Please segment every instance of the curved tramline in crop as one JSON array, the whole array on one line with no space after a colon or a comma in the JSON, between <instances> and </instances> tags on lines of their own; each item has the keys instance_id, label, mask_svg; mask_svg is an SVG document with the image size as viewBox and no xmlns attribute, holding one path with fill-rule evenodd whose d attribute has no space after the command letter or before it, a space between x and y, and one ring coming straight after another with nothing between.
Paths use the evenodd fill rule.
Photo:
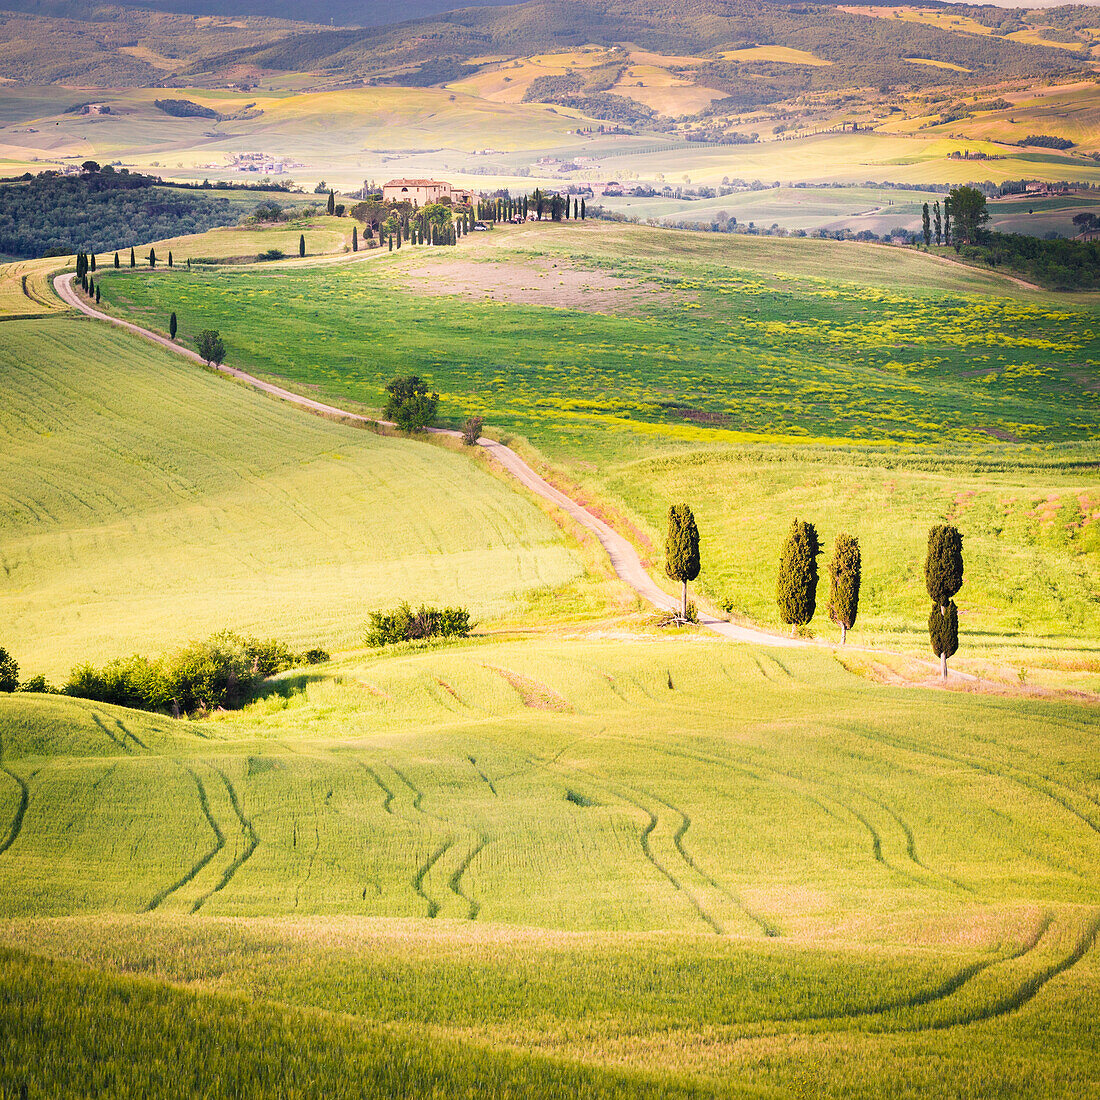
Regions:
<instances>
[{"instance_id":1,"label":"curved tramline in crop","mask_svg":"<svg viewBox=\"0 0 1100 1100\"><path fill-rule=\"evenodd\" d=\"M757 926L769 937L777 937L781 934L777 925L754 911L747 905L737 892L722 884L702 868L684 846L684 839L691 824L691 819L686 812L667 800L649 791L642 790L643 794L662 804L681 817L681 824L673 836L673 844L686 864L714 890L725 897L750 921Z\"/></svg>"},{"instance_id":2,"label":"curved tramline in crop","mask_svg":"<svg viewBox=\"0 0 1100 1100\"><path fill-rule=\"evenodd\" d=\"M418 867L413 879L413 888L428 904L429 909L428 916L434 918L442 911L442 903L428 894L424 886L425 879L444 856L458 845L457 832L475 833L475 837L463 857L447 879L447 887L453 895L463 903L469 920L477 919L481 904L462 888L461 881L475 859L490 842L490 838L485 834L476 832L468 826L460 825L441 815L423 808L424 792L402 771L390 763L389 768L413 795L412 807L416 812L440 826L449 833L447 839Z\"/></svg>"},{"instance_id":3,"label":"curved tramline in crop","mask_svg":"<svg viewBox=\"0 0 1100 1100\"><path fill-rule=\"evenodd\" d=\"M19 801L7 832L0 841L0 854L5 853L15 842L20 834L29 804L29 789L27 783L7 766L2 763L3 751L2 735L0 735L0 771L7 775L19 787Z\"/></svg>"},{"instance_id":4,"label":"curved tramline in crop","mask_svg":"<svg viewBox=\"0 0 1100 1100\"><path fill-rule=\"evenodd\" d=\"M191 909L191 913L196 913L213 895L223 890L230 882L238 870L254 853L260 842L260 838L250 819L245 816L241 808L235 788L226 774L218 767L210 765L223 781L230 803L237 818L242 834L247 838L244 849L227 867L217 882L210 890L195 901Z\"/></svg>"},{"instance_id":5,"label":"curved tramline in crop","mask_svg":"<svg viewBox=\"0 0 1100 1100\"><path fill-rule=\"evenodd\" d=\"M158 908L166 899L180 890L195 878L225 847L226 839L217 821L211 811L206 790L199 775L192 768L186 768L196 786L201 810L215 837L215 843L204 855L200 857L184 875L154 896L144 907L143 912L150 912Z\"/></svg>"}]
</instances>

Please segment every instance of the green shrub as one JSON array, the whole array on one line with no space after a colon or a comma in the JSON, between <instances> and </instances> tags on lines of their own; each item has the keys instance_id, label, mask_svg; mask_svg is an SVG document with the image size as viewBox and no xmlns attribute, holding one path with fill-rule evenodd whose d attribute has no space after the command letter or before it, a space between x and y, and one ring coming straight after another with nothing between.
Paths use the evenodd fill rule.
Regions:
<instances>
[{"instance_id":1,"label":"green shrub","mask_svg":"<svg viewBox=\"0 0 1100 1100\"><path fill-rule=\"evenodd\" d=\"M48 683L43 675L39 674L20 684L18 690L22 692L44 694L58 694L60 690Z\"/></svg>"},{"instance_id":2,"label":"green shrub","mask_svg":"<svg viewBox=\"0 0 1100 1100\"><path fill-rule=\"evenodd\" d=\"M385 388L388 396L384 409L384 417L395 424L401 431L412 432L423 430L434 422L439 404L439 394L429 391L427 383L416 375L393 379Z\"/></svg>"},{"instance_id":3,"label":"green shrub","mask_svg":"<svg viewBox=\"0 0 1100 1100\"><path fill-rule=\"evenodd\" d=\"M18 689L19 682L19 665L8 653L5 649L0 648L0 692L12 692Z\"/></svg>"},{"instance_id":4,"label":"green shrub","mask_svg":"<svg viewBox=\"0 0 1100 1100\"><path fill-rule=\"evenodd\" d=\"M291 668L328 661L329 653L317 647L299 655L278 639L256 639L225 630L203 641L195 641L166 657L152 659L139 655L113 660L100 669L87 662L74 668L63 690L65 694L136 709L193 713L238 706L252 698L261 681ZM27 690L52 690L45 686Z\"/></svg>"},{"instance_id":5,"label":"green shrub","mask_svg":"<svg viewBox=\"0 0 1100 1100\"><path fill-rule=\"evenodd\" d=\"M273 248L260 253L257 258L260 261L271 261L284 259L286 255L281 249Z\"/></svg>"},{"instance_id":6,"label":"green shrub","mask_svg":"<svg viewBox=\"0 0 1100 1100\"><path fill-rule=\"evenodd\" d=\"M406 601L390 612L371 612L369 623L364 633L365 644L372 647L379 647L404 641L432 638L467 637L472 626L469 611L464 608L433 608L423 605L414 612Z\"/></svg>"}]
</instances>

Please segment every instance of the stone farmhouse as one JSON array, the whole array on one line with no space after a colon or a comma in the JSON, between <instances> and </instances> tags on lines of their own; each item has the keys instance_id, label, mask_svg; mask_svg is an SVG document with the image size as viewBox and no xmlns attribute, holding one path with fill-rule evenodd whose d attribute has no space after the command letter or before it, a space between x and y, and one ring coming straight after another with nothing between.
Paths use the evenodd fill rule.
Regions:
<instances>
[{"instance_id":1,"label":"stone farmhouse","mask_svg":"<svg viewBox=\"0 0 1100 1100\"><path fill-rule=\"evenodd\" d=\"M388 202L408 201L418 207L437 202L448 202L455 205L470 203L475 199L471 191L452 187L448 182L428 179L394 179L383 184L383 201Z\"/></svg>"}]
</instances>

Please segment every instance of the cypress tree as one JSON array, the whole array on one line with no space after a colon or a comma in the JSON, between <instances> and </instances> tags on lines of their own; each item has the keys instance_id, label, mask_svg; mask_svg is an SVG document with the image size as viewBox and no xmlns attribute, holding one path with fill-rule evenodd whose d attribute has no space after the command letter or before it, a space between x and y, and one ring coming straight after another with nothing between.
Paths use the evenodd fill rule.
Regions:
<instances>
[{"instance_id":1,"label":"cypress tree","mask_svg":"<svg viewBox=\"0 0 1100 1100\"><path fill-rule=\"evenodd\" d=\"M672 579L680 581L682 586L681 601L681 618L688 622L687 583L696 579L700 571L699 537L696 523L691 508L685 504L671 506L668 515L668 528L665 551L665 573Z\"/></svg>"},{"instance_id":2,"label":"cypress tree","mask_svg":"<svg viewBox=\"0 0 1100 1100\"><path fill-rule=\"evenodd\" d=\"M962 536L956 527L949 525L936 525L930 529L925 570L926 587L933 604L929 619L929 634L933 651L941 660L941 676L947 679L947 658L954 655L958 647L957 609L953 601L963 582Z\"/></svg>"},{"instance_id":3,"label":"cypress tree","mask_svg":"<svg viewBox=\"0 0 1100 1100\"><path fill-rule=\"evenodd\" d=\"M306 246L305 242L304 233L300 234L299 247L299 256L304 258L306 254Z\"/></svg>"},{"instance_id":4,"label":"cypress tree","mask_svg":"<svg viewBox=\"0 0 1100 1100\"><path fill-rule=\"evenodd\" d=\"M393 250L393 238L391 234L388 238L388 249L391 253Z\"/></svg>"},{"instance_id":5,"label":"cypress tree","mask_svg":"<svg viewBox=\"0 0 1100 1100\"><path fill-rule=\"evenodd\" d=\"M114 254L114 268L120 268L120 262L119 253L116 251Z\"/></svg>"},{"instance_id":6,"label":"cypress tree","mask_svg":"<svg viewBox=\"0 0 1100 1100\"><path fill-rule=\"evenodd\" d=\"M167 266L172 269L173 265L173 255L170 249L168 253L167 262Z\"/></svg>"},{"instance_id":7,"label":"cypress tree","mask_svg":"<svg viewBox=\"0 0 1100 1100\"><path fill-rule=\"evenodd\" d=\"M832 560L828 564L830 579L830 595L828 609L830 619L841 627L841 645L845 644L847 631L853 627L857 615L861 575L861 557L858 538L842 533L837 536Z\"/></svg>"},{"instance_id":8,"label":"cypress tree","mask_svg":"<svg viewBox=\"0 0 1100 1100\"><path fill-rule=\"evenodd\" d=\"M130 251L130 267L132 268L136 267L136 259L135 254L133 246Z\"/></svg>"},{"instance_id":9,"label":"cypress tree","mask_svg":"<svg viewBox=\"0 0 1100 1100\"><path fill-rule=\"evenodd\" d=\"M352 251L357 253L358 249L358 240L357 227L353 225L352 244Z\"/></svg>"},{"instance_id":10,"label":"cypress tree","mask_svg":"<svg viewBox=\"0 0 1100 1100\"><path fill-rule=\"evenodd\" d=\"M89 255L90 271L94 273L96 270L96 261L94 252Z\"/></svg>"},{"instance_id":11,"label":"cypress tree","mask_svg":"<svg viewBox=\"0 0 1100 1100\"><path fill-rule=\"evenodd\" d=\"M931 239L931 234L930 211L929 204L925 202L922 208L922 230L924 242L926 250L930 247Z\"/></svg>"},{"instance_id":12,"label":"cypress tree","mask_svg":"<svg viewBox=\"0 0 1100 1100\"><path fill-rule=\"evenodd\" d=\"M402 246L402 233L399 225L396 235L396 247L399 251Z\"/></svg>"},{"instance_id":13,"label":"cypress tree","mask_svg":"<svg viewBox=\"0 0 1100 1100\"><path fill-rule=\"evenodd\" d=\"M580 212L580 217L583 222L586 218L586 203L584 198L582 197L581 201Z\"/></svg>"},{"instance_id":14,"label":"cypress tree","mask_svg":"<svg viewBox=\"0 0 1100 1100\"><path fill-rule=\"evenodd\" d=\"M928 624L931 647L934 654L940 659L942 679L947 680L947 660L958 651L958 628L957 607L953 601L948 601L943 610L936 606L931 607Z\"/></svg>"},{"instance_id":15,"label":"cypress tree","mask_svg":"<svg viewBox=\"0 0 1100 1100\"><path fill-rule=\"evenodd\" d=\"M946 605L960 590L963 580L962 536L956 527L949 525L936 525L929 530L925 574L927 591L933 602L946 614Z\"/></svg>"},{"instance_id":16,"label":"cypress tree","mask_svg":"<svg viewBox=\"0 0 1100 1100\"><path fill-rule=\"evenodd\" d=\"M943 224L944 244L950 247L951 241L951 208L950 199L945 198L943 205Z\"/></svg>"},{"instance_id":17,"label":"cypress tree","mask_svg":"<svg viewBox=\"0 0 1100 1100\"><path fill-rule=\"evenodd\" d=\"M329 191L327 203L327 213L331 216L335 214L335 203L334 190L330 189Z\"/></svg>"},{"instance_id":18,"label":"cypress tree","mask_svg":"<svg viewBox=\"0 0 1100 1100\"><path fill-rule=\"evenodd\" d=\"M812 619L816 609L816 592L818 581L817 557L820 551L817 533L813 525L807 522L793 519L781 556L777 584L777 601L783 622L791 626L793 635L796 627L808 624Z\"/></svg>"},{"instance_id":19,"label":"cypress tree","mask_svg":"<svg viewBox=\"0 0 1100 1100\"><path fill-rule=\"evenodd\" d=\"M190 271L191 269L191 260L189 257L186 262L187 266L187 270Z\"/></svg>"},{"instance_id":20,"label":"cypress tree","mask_svg":"<svg viewBox=\"0 0 1100 1100\"><path fill-rule=\"evenodd\" d=\"M151 247L149 254L148 260L150 268L155 268L156 262L156 257L155 250Z\"/></svg>"},{"instance_id":21,"label":"cypress tree","mask_svg":"<svg viewBox=\"0 0 1100 1100\"><path fill-rule=\"evenodd\" d=\"M98 305L100 301L100 288L98 283L95 288L95 301Z\"/></svg>"},{"instance_id":22,"label":"cypress tree","mask_svg":"<svg viewBox=\"0 0 1100 1100\"><path fill-rule=\"evenodd\" d=\"M175 339L177 332L178 325L177 324L177 316L174 311L170 313L169 330L171 339Z\"/></svg>"},{"instance_id":23,"label":"cypress tree","mask_svg":"<svg viewBox=\"0 0 1100 1100\"><path fill-rule=\"evenodd\" d=\"M78 252L76 256L75 271L76 269L76 276L79 280L83 277L84 273L83 265L84 257L82 252Z\"/></svg>"},{"instance_id":24,"label":"cypress tree","mask_svg":"<svg viewBox=\"0 0 1100 1100\"><path fill-rule=\"evenodd\" d=\"M933 205L934 219L934 234L937 246L941 245L942 241L942 225L940 209L940 205L937 200Z\"/></svg>"},{"instance_id":25,"label":"cypress tree","mask_svg":"<svg viewBox=\"0 0 1100 1100\"><path fill-rule=\"evenodd\" d=\"M86 275L81 275L81 285L83 290L87 293L88 283L88 279Z\"/></svg>"}]
</instances>

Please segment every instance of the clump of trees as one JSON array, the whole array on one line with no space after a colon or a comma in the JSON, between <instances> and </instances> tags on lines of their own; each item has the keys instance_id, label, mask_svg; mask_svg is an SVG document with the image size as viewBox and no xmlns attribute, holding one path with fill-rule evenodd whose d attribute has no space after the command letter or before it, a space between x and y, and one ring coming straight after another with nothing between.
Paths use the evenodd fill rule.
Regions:
<instances>
[{"instance_id":1,"label":"clump of trees","mask_svg":"<svg viewBox=\"0 0 1100 1100\"><path fill-rule=\"evenodd\" d=\"M384 389L388 395L383 414L385 419L392 422L402 431L411 432L421 431L433 424L438 410L439 394L431 391L426 381L415 375L393 378Z\"/></svg>"},{"instance_id":2,"label":"clump of trees","mask_svg":"<svg viewBox=\"0 0 1100 1100\"><path fill-rule=\"evenodd\" d=\"M0 647L0 692L9 693L16 691L19 686L19 666L15 659L4 649Z\"/></svg>"},{"instance_id":3,"label":"clump of trees","mask_svg":"<svg viewBox=\"0 0 1100 1100\"><path fill-rule=\"evenodd\" d=\"M926 588L933 604L929 617L929 635L933 653L940 658L942 679L947 680L947 660L958 650L958 625L957 608L953 601L963 582L962 535L956 527L949 525L936 525L929 530L925 569Z\"/></svg>"},{"instance_id":4,"label":"clump of trees","mask_svg":"<svg viewBox=\"0 0 1100 1100\"><path fill-rule=\"evenodd\" d=\"M316 647L298 655L280 640L253 638L225 630L203 641L195 641L172 653L153 658L137 654L113 660L100 668L87 663L76 666L63 690L67 695L138 709L179 714L203 714L218 708L234 708L252 699L261 681L289 669L322 663L330 658L325 650Z\"/></svg>"},{"instance_id":5,"label":"clump of trees","mask_svg":"<svg viewBox=\"0 0 1100 1100\"><path fill-rule=\"evenodd\" d=\"M672 505L669 510L665 550L665 568L667 576L681 583L681 597L680 622L695 621L696 616L690 612L686 585L698 577L701 567L698 528L691 508L686 504Z\"/></svg>"},{"instance_id":6,"label":"clump of trees","mask_svg":"<svg viewBox=\"0 0 1100 1100\"><path fill-rule=\"evenodd\" d=\"M436 608L424 605L414 611L406 601L390 612L372 612L364 634L365 645L376 648L405 641L435 638L467 637L473 625L468 609L456 607L450 608Z\"/></svg>"}]
</instances>

